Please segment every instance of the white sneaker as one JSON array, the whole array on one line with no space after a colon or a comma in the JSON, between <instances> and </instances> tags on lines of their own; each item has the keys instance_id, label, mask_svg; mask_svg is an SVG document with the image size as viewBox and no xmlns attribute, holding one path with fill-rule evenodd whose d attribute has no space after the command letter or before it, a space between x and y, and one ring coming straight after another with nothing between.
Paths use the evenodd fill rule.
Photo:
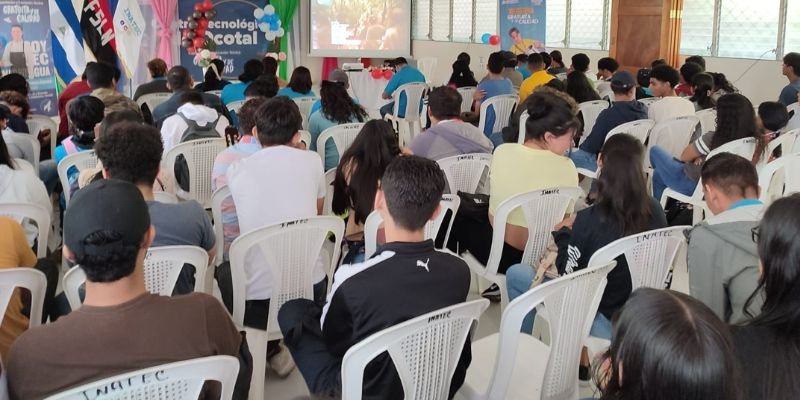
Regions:
<instances>
[{"instance_id":1,"label":"white sneaker","mask_svg":"<svg viewBox=\"0 0 800 400\"><path fill-rule=\"evenodd\" d=\"M295 369L295 364L288 349L281 343L279 352L277 353L268 360L269 367L274 370L277 375L281 378L285 378Z\"/></svg>"}]
</instances>

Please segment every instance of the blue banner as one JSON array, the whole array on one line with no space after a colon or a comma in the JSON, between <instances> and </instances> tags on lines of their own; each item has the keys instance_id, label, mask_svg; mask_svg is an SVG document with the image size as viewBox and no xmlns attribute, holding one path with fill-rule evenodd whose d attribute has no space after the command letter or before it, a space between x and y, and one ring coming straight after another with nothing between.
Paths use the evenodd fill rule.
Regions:
<instances>
[{"instance_id":1,"label":"blue banner","mask_svg":"<svg viewBox=\"0 0 800 400\"><path fill-rule=\"evenodd\" d=\"M30 90L28 98L31 113L53 116L57 114L56 99L56 91L51 62L51 52L49 13L49 5L47 0L28 0L24 2L17 0L0 0L0 69L4 75L11 73L19 73L27 78L30 86Z\"/></svg>"},{"instance_id":2,"label":"blue banner","mask_svg":"<svg viewBox=\"0 0 800 400\"><path fill-rule=\"evenodd\" d=\"M227 79L237 79L238 75L242 73L244 63L251 58L260 59L269 51L279 51L268 47L274 43L266 40L264 32L259 29L254 13L257 8L262 8L267 4L266 0L247 1L243 0L212 1L216 14L209 22L205 37L215 40L217 57L225 62L223 76ZM188 68L196 82L202 81L202 68L194 64L194 55L189 55L185 48L181 48L180 64ZM188 28L187 19L195 12L194 5L200 1L191 1L181 0L179 4L179 25L182 32Z\"/></svg>"},{"instance_id":3,"label":"blue banner","mask_svg":"<svg viewBox=\"0 0 800 400\"><path fill-rule=\"evenodd\" d=\"M539 52L545 51L546 35L546 0L500 0L500 7L499 12L500 24L501 48L517 54Z\"/></svg>"}]
</instances>

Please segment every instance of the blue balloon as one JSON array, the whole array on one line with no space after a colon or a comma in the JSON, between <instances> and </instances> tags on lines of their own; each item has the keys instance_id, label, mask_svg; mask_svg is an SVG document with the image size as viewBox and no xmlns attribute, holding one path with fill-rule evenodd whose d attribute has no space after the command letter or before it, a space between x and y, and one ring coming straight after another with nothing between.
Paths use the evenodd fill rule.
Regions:
<instances>
[{"instance_id":1,"label":"blue balloon","mask_svg":"<svg viewBox=\"0 0 800 400\"><path fill-rule=\"evenodd\" d=\"M278 30L279 26L278 26L277 22L274 21L270 23L270 30L274 31Z\"/></svg>"},{"instance_id":2,"label":"blue balloon","mask_svg":"<svg viewBox=\"0 0 800 400\"><path fill-rule=\"evenodd\" d=\"M481 36L481 40L483 44L489 44L490 42L491 34L489 33L485 33Z\"/></svg>"}]
</instances>

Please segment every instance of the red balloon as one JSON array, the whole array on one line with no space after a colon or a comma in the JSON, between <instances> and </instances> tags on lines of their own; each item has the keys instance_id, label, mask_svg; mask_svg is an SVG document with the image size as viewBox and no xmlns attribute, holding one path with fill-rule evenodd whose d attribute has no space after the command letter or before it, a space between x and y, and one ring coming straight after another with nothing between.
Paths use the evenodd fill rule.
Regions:
<instances>
[{"instance_id":1,"label":"red balloon","mask_svg":"<svg viewBox=\"0 0 800 400\"><path fill-rule=\"evenodd\" d=\"M200 3L196 3L194 6L194 10L197 11L203 12L204 10L203 5Z\"/></svg>"},{"instance_id":2,"label":"red balloon","mask_svg":"<svg viewBox=\"0 0 800 400\"><path fill-rule=\"evenodd\" d=\"M203 28L207 28L208 26L209 21L205 18L202 18L197 21L198 22L198 26Z\"/></svg>"},{"instance_id":3,"label":"red balloon","mask_svg":"<svg viewBox=\"0 0 800 400\"><path fill-rule=\"evenodd\" d=\"M387 80L391 79L393 77L394 73L392 70L387 70L383 71L383 77Z\"/></svg>"},{"instance_id":4,"label":"red balloon","mask_svg":"<svg viewBox=\"0 0 800 400\"><path fill-rule=\"evenodd\" d=\"M204 11L211 11L214 7L213 3L209 0L204 0L206 1L203 1L202 5L204 9Z\"/></svg>"},{"instance_id":5,"label":"red balloon","mask_svg":"<svg viewBox=\"0 0 800 400\"><path fill-rule=\"evenodd\" d=\"M193 47L188 47L187 49L187 53L191 55L194 55L196 53L196 49Z\"/></svg>"},{"instance_id":6,"label":"red balloon","mask_svg":"<svg viewBox=\"0 0 800 400\"><path fill-rule=\"evenodd\" d=\"M196 37L193 41L194 47L198 48L202 48L205 44L205 38L201 37Z\"/></svg>"},{"instance_id":7,"label":"red balloon","mask_svg":"<svg viewBox=\"0 0 800 400\"><path fill-rule=\"evenodd\" d=\"M498 45L500 42L500 37L497 35L492 35L489 40L489 43L492 45Z\"/></svg>"},{"instance_id":8,"label":"red balloon","mask_svg":"<svg viewBox=\"0 0 800 400\"><path fill-rule=\"evenodd\" d=\"M182 30L182 39L186 39L188 36L188 30L184 30L183 32Z\"/></svg>"},{"instance_id":9,"label":"red balloon","mask_svg":"<svg viewBox=\"0 0 800 400\"><path fill-rule=\"evenodd\" d=\"M195 29L196 37L204 37L206 32L206 28L199 27Z\"/></svg>"},{"instance_id":10,"label":"red balloon","mask_svg":"<svg viewBox=\"0 0 800 400\"><path fill-rule=\"evenodd\" d=\"M383 76L383 72L382 71L378 69L375 69L371 71L371 76L375 79L379 79Z\"/></svg>"}]
</instances>

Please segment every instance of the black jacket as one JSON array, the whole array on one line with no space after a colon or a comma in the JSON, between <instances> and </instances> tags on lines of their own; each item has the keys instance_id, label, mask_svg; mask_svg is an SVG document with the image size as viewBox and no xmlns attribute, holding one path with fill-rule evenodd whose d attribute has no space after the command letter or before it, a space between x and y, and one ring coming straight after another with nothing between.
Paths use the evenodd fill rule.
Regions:
<instances>
[{"instance_id":1,"label":"black jacket","mask_svg":"<svg viewBox=\"0 0 800 400\"><path fill-rule=\"evenodd\" d=\"M566 227L552 234L558 247L558 255L556 261L557 270L562 275L585 269L588 265L589 260L595 252L610 243L624 236L622 230L617 221L612 221L601 214L597 207L592 206L578 212L571 230ZM617 264L609 273L607 277L608 282L602 297L598 311L611 320L613 313L623 306L630 295L632 288L631 278L627 263L623 255L616 259ZM659 203L651 198L650 203L650 221L646 230L658 229L668 227L665 214Z\"/></svg>"},{"instance_id":2,"label":"black jacket","mask_svg":"<svg viewBox=\"0 0 800 400\"><path fill-rule=\"evenodd\" d=\"M361 264L345 265L337 270L329 299L323 310L321 320L323 337L331 354L343 358L349 348L375 333L421 315L465 301L468 293L470 282L470 271L463 260L449 252L436 250L431 240L417 243L390 243L380 247L374 257ZM404 399L401 381L387 353L375 358L366 368L364 375L364 399ZM471 358L469 341L463 351L451 383L450 399L463 383Z\"/></svg>"},{"instance_id":3,"label":"black jacket","mask_svg":"<svg viewBox=\"0 0 800 400\"><path fill-rule=\"evenodd\" d=\"M645 105L637 101L631 101L629 102L613 102L610 108L602 111L599 115L591 132L584 142L580 145L580 149L592 154L597 155L600 151L609 132L616 127L625 123L648 118L648 111Z\"/></svg>"}]
</instances>

